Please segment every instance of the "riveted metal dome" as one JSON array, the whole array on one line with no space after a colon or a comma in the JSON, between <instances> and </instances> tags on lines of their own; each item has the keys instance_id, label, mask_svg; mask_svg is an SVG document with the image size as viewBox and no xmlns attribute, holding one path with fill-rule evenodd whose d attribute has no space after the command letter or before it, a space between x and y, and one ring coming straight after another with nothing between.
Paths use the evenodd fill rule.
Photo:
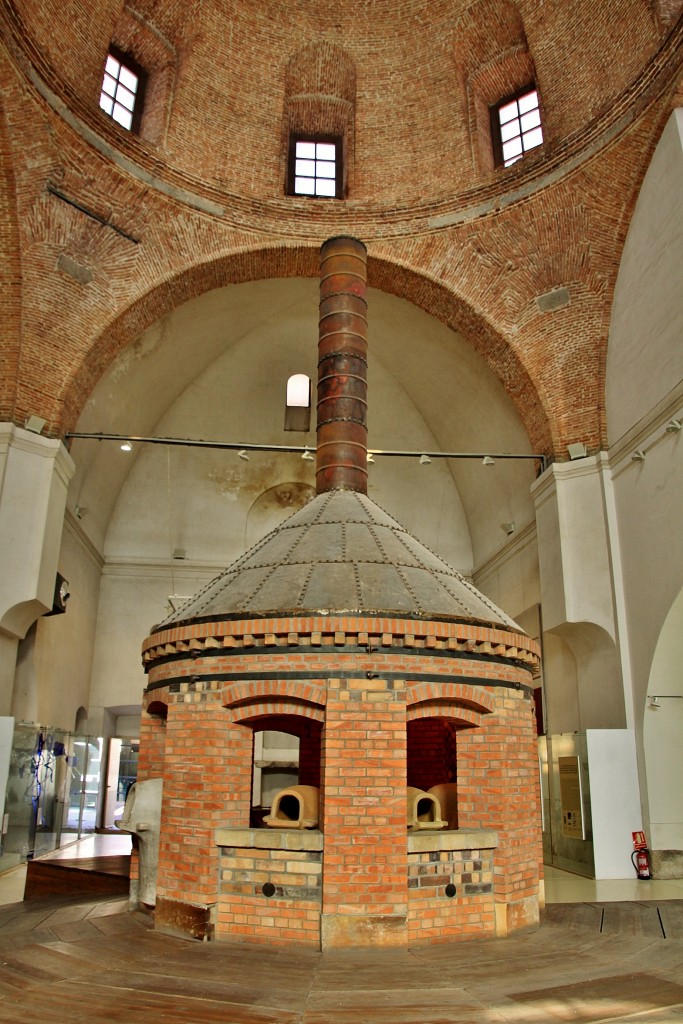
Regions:
<instances>
[{"instance_id":1,"label":"riveted metal dome","mask_svg":"<svg viewBox=\"0 0 683 1024\"><path fill-rule=\"evenodd\" d=\"M382 613L477 622L521 632L518 626L459 573L421 543L364 493L334 489L319 495L264 538L155 629L197 621L249 615L344 612L370 614Z\"/></svg>"}]
</instances>

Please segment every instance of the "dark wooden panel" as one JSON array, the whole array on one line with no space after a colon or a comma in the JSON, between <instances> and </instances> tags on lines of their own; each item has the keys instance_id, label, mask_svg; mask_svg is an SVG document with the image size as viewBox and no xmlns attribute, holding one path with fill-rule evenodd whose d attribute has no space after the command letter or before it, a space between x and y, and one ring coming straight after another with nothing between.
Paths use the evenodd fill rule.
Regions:
<instances>
[{"instance_id":1,"label":"dark wooden panel","mask_svg":"<svg viewBox=\"0 0 683 1024\"><path fill-rule=\"evenodd\" d=\"M24 899L30 901L56 895L114 895L128 893L129 881L125 863L116 865L115 871L83 867L80 861L76 862L79 867L71 866L68 862L60 861L51 862L36 860L28 863ZM107 861L115 860L129 863L129 858L102 858Z\"/></svg>"}]
</instances>

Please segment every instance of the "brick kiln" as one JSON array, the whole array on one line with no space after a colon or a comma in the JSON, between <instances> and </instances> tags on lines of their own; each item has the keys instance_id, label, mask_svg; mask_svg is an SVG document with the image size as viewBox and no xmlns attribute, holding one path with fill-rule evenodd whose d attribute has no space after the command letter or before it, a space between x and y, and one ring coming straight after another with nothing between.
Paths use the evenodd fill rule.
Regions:
<instances>
[{"instance_id":1,"label":"brick kiln","mask_svg":"<svg viewBox=\"0 0 683 1024\"><path fill-rule=\"evenodd\" d=\"M142 648L147 677L140 745L140 780L163 778L156 898L156 926L201 937L333 947L395 945L510 933L538 921L541 849L538 807L538 778L531 676L539 651L520 628L449 566L422 545L367 497L366 354L366 250L355 238L334 238L322 245L321 256L316 496L152 632ZM287 793L270 814L277 818L287 803L291 827L251 827L253 734L274 729L300 737L301 819L297 820L297 793Z\"/></svg>"}]
</instances>

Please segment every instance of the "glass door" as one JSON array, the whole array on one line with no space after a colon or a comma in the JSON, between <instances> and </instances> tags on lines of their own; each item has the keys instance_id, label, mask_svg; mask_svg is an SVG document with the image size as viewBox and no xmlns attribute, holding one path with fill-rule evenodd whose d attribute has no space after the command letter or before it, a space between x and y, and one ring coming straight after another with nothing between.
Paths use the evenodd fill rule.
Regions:
<instances>
[{"instance_id":1,"label":"glass door","mask_svg":"<svg viewBox=\"0 0 683 1024\"><path fill-rule=\"evenodd\" d=\"M100 784L103 741L101 737L84 737L74 737L71 744L69 792L63 831L74 833L78 838L94 831L97 825L98 796Z\"/></svg>"},{"instance_id":2,"label":"glass door","mask_svg":"<svg viewBox=\"0 0 683 1024\"><path fill-rule=\"evenodd\" d=\"M122 815L128 791L137 778L139 739L124 739L115 737L109 740L109 744L107 768L107 781L103 820L103 828L111 829L115 828L115 823Z\"/></svg>"}]
</instances>

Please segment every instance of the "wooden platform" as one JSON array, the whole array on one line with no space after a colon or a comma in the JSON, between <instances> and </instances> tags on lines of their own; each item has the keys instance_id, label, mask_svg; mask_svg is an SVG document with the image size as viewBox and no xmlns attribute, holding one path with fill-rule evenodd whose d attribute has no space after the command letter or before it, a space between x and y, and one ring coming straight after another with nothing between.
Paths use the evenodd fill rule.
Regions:
<instances>
[{"instance_id":1,"label":"wooden platform","mask_svg":"<svg viewBox=\"0 0 683 1024\"><path fill-rule=\"evenodd\" d=\"M116 834L112 835L93 835L28 862L27 866L24 899L29 901L57 896L116 896L128 893L130 868L130 839L127 835Z\"/></svg>"},{"instance_id":2,"label":"wooden platform","mask_svg":"<svg viewBox=\"0 0 683 1024\"><path fill-rule=\"evenodd\" d=\"M114 896L127 894L129 889L130 856L92 858L89 862L85 859L50 861L37 860L28 862L24 895L24 900L33 900L62 895L72 896L79 895L88 896L105 895Z\"/></svg>"},{"instance_id":3,"label":"wooden platform","mask_svg":"<svg viewBox=\"0 0 683 1024\"><path fill-rule=\"evenodd\" d=\"M540 929L514 939L483 940L401 950L339 952L331 954L291 949L194 942L155 933L149 916L128 912L126 899L53 899L0 906L0 1024L13 1024L49 1013L50 1020L72 1024L175 1022L189 1024L554 1024L571 1021L575 1024L683 1024L683 901L653 906L626 904L549 906ZM646 934L658 908L673 925L672 936Z\"/></svg>"}]
</instances>

